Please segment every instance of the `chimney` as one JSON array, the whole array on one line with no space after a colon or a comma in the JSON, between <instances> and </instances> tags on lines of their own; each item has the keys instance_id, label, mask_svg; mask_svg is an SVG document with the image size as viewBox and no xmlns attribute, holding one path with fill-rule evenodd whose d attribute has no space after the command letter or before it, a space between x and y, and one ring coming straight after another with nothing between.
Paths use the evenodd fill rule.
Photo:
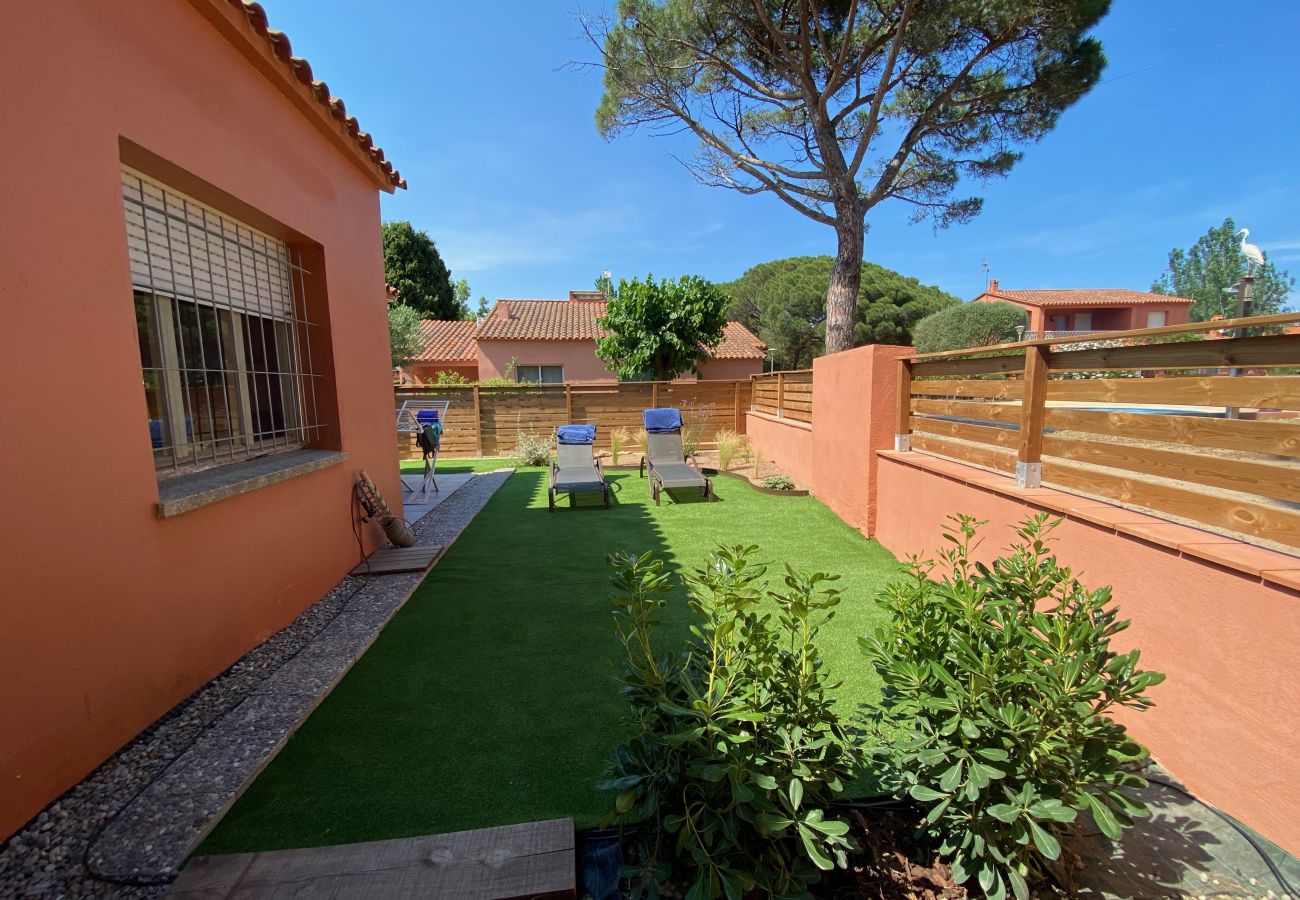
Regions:
<instances>
[{"instance_id":1,"label":"chimney","mask_svg":"<svg viewBox=\"0 0 1300 900\"><path fill-rule=\"evenodd\" d=\"M990 292L997 292L999 289L999 282L995 279L990 279L987 290Z\"/></svg>"}]
</instances>

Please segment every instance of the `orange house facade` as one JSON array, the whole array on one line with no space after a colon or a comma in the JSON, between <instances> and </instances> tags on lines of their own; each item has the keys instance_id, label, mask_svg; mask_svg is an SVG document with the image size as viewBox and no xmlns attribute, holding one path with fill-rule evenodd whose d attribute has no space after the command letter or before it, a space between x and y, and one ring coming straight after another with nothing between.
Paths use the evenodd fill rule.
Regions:
<instances>
[{"instance_id":1,"label":"orange house facade","mask_svg":"<svg viewBox=\"0 0 1300 900\"><path fill-rule=\"evenodd\" d=\"M1160 327L1188 323L1192 300L1173 296L1122 289L1009 290L1000 288L998 281L991 280L986 290L972 302L1008 302L1025 310L1029 314L1028 337L1059 336L1086 333Z\"/></svg>"},{"instance_id":2,"label":"orange house facade","mask_svg":"<svg viewBox=\"0 0 1300 900\"><path fill-rule=\"evenodd\" d=\"M612 383L619 378L596 354L596 341L604 334L596 320L606 312L603 293L572 291L566 300L499 300L482 322L424 320L421 327L421 350L416 359L402 369L405 380L426 384L436 381L440 372L454 373L471 381L497 379L543 383ZM682 379L721 380L745 379L762 371L766 350L759 338L738 322L727 322L720 343L700 366L700 376L688 372Z\"/></svg>"},{"instance_id":3,"label":"orange house facade","mask_svg":"<svg viewBox=\"0 0 1300 900\"><path fill-rule=\"evenodd\" d=\"M6 17L0 56L7 131L0 206L0 427L4 440L6 518L0 532L6 570L0 643L0 840L11 833L145 727L320 598L355 564L359 552L350 517L355 470L365 467L391 501L399 501L380 235L379 192L406 186L382 152L255 5L229 0L45 3Z\"/></svg>"}]
</instances>

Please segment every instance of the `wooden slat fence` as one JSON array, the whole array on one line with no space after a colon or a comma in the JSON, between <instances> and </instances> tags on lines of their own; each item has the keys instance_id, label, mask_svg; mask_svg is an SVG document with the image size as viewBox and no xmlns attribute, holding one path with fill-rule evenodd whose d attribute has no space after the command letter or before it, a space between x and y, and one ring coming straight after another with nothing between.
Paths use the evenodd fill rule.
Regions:
<instances>
[{"instance_id":1,"label":"wooden slat fence","mask_svg":"<svg viewBox=\"0 0 1300 900\"><path fill-rule=\"evenodd\" d=\"M1014 474L1022 487L1042 484L1226 532L1260 543L1300 549L1300 374L1300 333L1184 340L1189 333L1279 326L1300 319L1295 313L1133 332L1127 339L1098 341L1099 336L915 356L899 361L898 446Z\"/></svg>"},{"instance_id":2,"label":"wooden slat fence","mask_svg":"<svg viewBox=\"0 0 1300 900\"><path fill-rule=\"evenodd\" d=\"M765 373L751 376L753 387L753 410L782 418L808 423L812 422L813 373L811 369Z\"/></svg>"},{"instance_id":3,"label":"wooden slat fence","mask_svg":"<svg viewBox=\"0 0 1300 900\"><path fill-rule=\"evenodd\" d=\"M724 380L720 381L540 385L395 387L395 409L411 398L446 400L450 403L443 434L441 454L446 457L507 456L514 452L518 433L523 431L551 436L556 426L568 423L589 423L598 425L596 449L608 450L612 430L625 426L634 433L639 447L642 426L641 411L654 406L682 407L686 421L704 420L703 447L712 448L718 431L726 428L745 433L745 412L751 405L751 386L749 380ZM399 449L404 458L419 458L413 435L401 435Z\"/></svg>"}]
</instances>

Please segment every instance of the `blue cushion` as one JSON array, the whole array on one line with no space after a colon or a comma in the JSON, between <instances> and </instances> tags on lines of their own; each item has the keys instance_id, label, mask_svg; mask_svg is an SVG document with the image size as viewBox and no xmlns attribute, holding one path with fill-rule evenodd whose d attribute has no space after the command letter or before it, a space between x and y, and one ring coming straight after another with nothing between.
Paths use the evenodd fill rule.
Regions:
<instances>
[{"instance_id":1,"label":"blue cushion","mask_svg":"<svg viewBox=\"0 0 1300 900\"><path fill-rule=\"evenodd\" d=\"M656 408L643 410L643 420L647 433L669 433L679 431L682 426L682 419L680 411L676 408Z\"/></svg>"},{"instance_id":2,"label":"blue cushion","mask_svg":"<svg viewBox=\"0 0 1300 900\"><path fill-rule=\"evenodd\" d=\"M596 426L589 424L568 424L557 427L556 432L559 444L566 444L589 445L594 444Z\"/></svg>"}]
</instances>

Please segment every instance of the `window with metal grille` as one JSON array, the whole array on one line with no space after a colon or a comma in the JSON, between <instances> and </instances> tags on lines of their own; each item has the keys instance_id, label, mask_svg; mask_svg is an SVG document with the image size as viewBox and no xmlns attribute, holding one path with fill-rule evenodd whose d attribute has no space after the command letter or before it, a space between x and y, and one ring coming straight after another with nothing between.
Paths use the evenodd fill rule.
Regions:
<instances>
[{"instance_id":1,"label":"window with metal grille","mask_svg":"<svg viewBox=\"0 0 1300 900\"><path fill-rule=\"evenodd\" d=\"M319 435L315 379L312 369L304 286L309 274L289 245L124 166L122 182L135 310L153 454L160 477L310 445Z\"/></svg>"},{"instance_id":2,"label":"window with metal grille","mask_svg":"<svg viewBox=\"0 0 1300 900\"><path fill-rule=\"evenodd\" d=\"M517 365L516 370L516 380L520 383L553 384L560 384L564 382L563 366L557 365Z\"/></svg>"}]
</instances>

